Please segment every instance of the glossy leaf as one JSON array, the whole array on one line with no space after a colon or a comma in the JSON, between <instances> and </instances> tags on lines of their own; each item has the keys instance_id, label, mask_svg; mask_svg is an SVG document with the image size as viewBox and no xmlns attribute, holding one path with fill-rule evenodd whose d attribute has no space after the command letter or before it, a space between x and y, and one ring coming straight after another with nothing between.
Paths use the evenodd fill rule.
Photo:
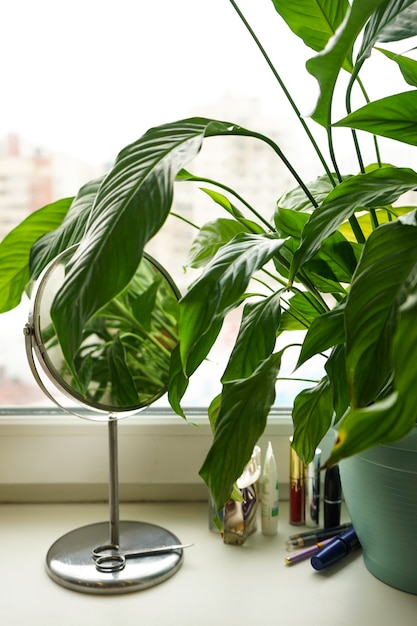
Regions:
<instances>
[{"instance_id":1,"label":"glossy leaf","mask_svg":"<svg viewBox=\"0 0 417 626\"><path fill-rule=\"evenodd\" d=\"M417 145L417 123L416 119L417 99L417 90L405 92L404 93L396 94L368 104L335 123L334 126L341 127L348 127L372 133L372 134L382 136L412 145Z\"/></svg>"},{"instance_id":2,"label":"glossy leaf","mask_svg":"<svg viewBox=\"0 0 417 626\"><path fill-rule=\"evenodd\" d=\"M201 227L191 246L188 257L188 263L191 267L196 268L204 267L208 262L212 260L221 247L232 239L236 234L249 231L240 221L224 218L220 218L212 222L208 222Z\"/></svg>"},{"instance_id":3,"label":"glossy leaf","mask_svg":"<svg viewBox=\"0 0 417 626\"><path fill-rule=\"evenodd\" d=\"M350 56L353 45L371 14L385 0L354 0L347 20L323 52L309 60L306 65L309 72L318 80L320 88L320 95L315 109L312 115L313 120L325 127L329 127L330 123L331 104L334 90L339 73L345 62Z\"/></svg>"},{"instance_id":4,"label":"glossy leaf","mask_svg":"<svg viewBox=\"0 0 417 626\"><path fill-rule=\"evenodd\" d=\"M316 51L320 51L325 48L330 38L333 37L344 18L349 8L349 4L347 0L295 0L291 2L287 0L272 0L275 8L293 32L302 39L306 45Z\"/></svg>"},{"instance_id":5,"label":"glossy leaf","mask_svg":"<svg viewBox=\"0 0 417 626\"><path fill-rule=\"evenodd\" d=\"M229 382L224 384L222 393L221 404L215 422L215 430L214 439L200 472L212 495L215 510L221 510L232 492L234 484L241 474L252 453L254 446L258 441L265 428L268 414L275 399L275 385L281 362L281 352L272 355L259 366L249 378Z\"/></svg>"},{"instance_id":6,"label":"glossy leaf","mask_svg":"<svg viewBox=\"0 0 417 626\"><path fill-rule=\"evenodd\" d=\"M180 336L181 354L184 366L186 366L189 355L195 345L210 328L212 321L220 316L224 317L227 312L238 305L254 272L266 264L286 241L267 235L256 235L241 233L221 248L213 260L205 269L202 275L196 280L182 299L180 305Z\"/></svg>"},{"instance_id":7,"label":"glossy leaf","mask_svg":"<svg viewBox=\"0 0 417 626\"><path fill-rule=\"evenodd\" d=\"M395 307L399 300L415 262L415 251L417 247L417 225L415 213L378 228L368 239L346 302L345 317L346 322L347 372L352 392L353 407L364 406L374 399L377 392L384 384L390 371L390 339L394 330Z\"/></svg>"},{"instance_id":8,"label":"glossy leaf","mask_svg":"<svg viewBox=\"0 0 417 626\"><path fill-rule=\"evenodd\" d=\"M113 393L120 406L135 406L138 402L138 391L136 388L135 383L132 377L131 370L127 365L125 348L119 337L116 337L107 351L108 366Z\"/></svg>"},{"instance_id":9,"label":"glossy leaf","mask_svg":"<svg viewBox=\"0 0 417 626\"><path fill-rule=\"evenodd\" d=\"M277 202L277 218L281 209L287 210L290 209L297 212L311 212L314 207L300 186L283 194ZM334 187L327 175L316 178L315 180L308 183L308 187L317 204L321 204L321 203L333 189ZM342 181L350 177L347 176L343 176Z\"/></svg>"},{"instance_id":10,"label":"glossy leaf","mask_svg":"<svg viewBox=\"0 0 417 626\"><path fill-rule=\"evenodd\" d=\"M275 347L281 312L280 303L280 291L257 302L250 302L245 305L238 335L231 355L225 371L222 377L222 383L230 381L249 377L264 359L270 356Z\"/></svg>"},{"instance_id":11,"label":"glossy leaf","mask_svg":"<svg viewBox=\"0 0 417 626\"><path fill-rule=\"evenodd\" d=\"M307 465L314 458L315 450L318 445L331 426L333 417L333 408L331 387L327 376L318 385L304 390L295 398L292 416L294 427L294 439L293 446L297 453L304 461Z\"/></svg>"},{"instance_id":12,"label":"glossy leaf","mask_svg":"<svg viewBox=\"0 0 417 626\"><path fill-rule=\"evenodd\" d=\"M82 239L96 195L104 177L100 177L82 186L73 201L64 219L57 228L49 232L36 242L33 248L31 258L31 273L36 278L48 263L66 249L77 243Z\"/></svg>"},{"instance_id":13,"label":"glossy leaf","mask_svg":"<svg viewBox=\"0 0 417 626\"><path fill-rule=\"evenodd\" d=\"M242 135L253 136L252 132L230 123L202 118L193 118L152 128L137 141L125 148L118 156L113 168L106 177L99 189L93 206L85 235L69 266L65 283L55 299L51 312L66 360L70 363L80 343L83 326L90 317L124 288L132 277L139 263L145 243L160 229L169 212L172 203L173 185L177 174L198 152L205 137L220 135ZM73 328L70 336L66 331L69 324ZM71 305L77 300L77 308Z\"/></svg>"},{"instance_id":14,"label":"glossy leaf","mask_svg":"<svg viewBox=\"0 0 417 626\"><path fill-rule=\"evenodd\" d=\"M350 405L351 400L349 387L346 374L346 356L345 344L334 345L327 359L325 366L332 392L333 406L335 414L334 421L336 423L344 416Z\"/></svg>"},{"instance_id":15,"label":"glossy leaf","mask_svg":"<svg viewBox=\"0 0 417 626\"><path fill-rule=\"evenodd\" d=\"M186 417L180 404L184 394L188 387L189 379L206 357L218 336L223 324L223 316L213 319L210 327L207 332L198 339L189 355L185 370L181 360L180 349L180 344L176 347L171 358L171 364L168 387L168 397L171 407L179 416Z\"/></svg>"},{"instance_id":16,"label":"glossy leaf","mask_svg":"<svg viewBox=\"0 0 417 626\"><path fill-rule=\"evenodd\" d=\"M299 358L297 364L297 368L313 356L324 352L335 345L344 343L345 339L344 320L344 306L340 306L315 318L311 323L303 343Z\"/></svg>"},{"instance_id":17,"label":"glossy leaf","mask_svg":"<svg viewBox=\"0 0 417 626\"><path fill-rule=\"evenodd\" d=\"M315 210L305 227L302 242L295 254L291 270L290 279L293 279L300 266L315 254L324 240L334 232L351 216L358 210L365 207L377 207L391 204L403 193L414 188L417 184L417 175L413 170L404 168L385 167L371 172L352 177L342 183L331 192L319 208Z\"/></svg>"},{"instance_id":18,"label":"glossy leaf","mask_svg":"<svg viewBox=\"0 0 417 626\"><path fill-rule=\"evenodd\" d=\"M357 62L359 62L370 55L371 50L377 41L384 42L392 42L408 38L417 34L417 8L415 0L391 0L382 4L371 17L365 29L361 47L358 53Z\"/></svg>"},{"instance_id":19,"label":"glossy leaf","mask_svg":"<svg viewBox=\"0 0 417 626\"><path fill-rule=\"evenodd\" d=\"M30 277L30 256L32 247L36 241L46 233L57 228L61 223L68 211L73 199L67 198L53 203L31 214L5 237L0 245L0 312L4 312L15 308L20 302Z\"/></svg>"},{"instance_id":20,"label":"glossy leaf","mask_svg":"<svg viewBox=\"0 0 417 626\"><path fill-rule=\"evenodd\" d=\"M280 329L281 332L287 330L306 330L317 316L324 311L322 310L313 296L307 292L299 292L292 296L289 300L286 310L284 310L281 316ZM285 301L285 294L283 294L281 299Z\"/></svg>"}]
</instances>

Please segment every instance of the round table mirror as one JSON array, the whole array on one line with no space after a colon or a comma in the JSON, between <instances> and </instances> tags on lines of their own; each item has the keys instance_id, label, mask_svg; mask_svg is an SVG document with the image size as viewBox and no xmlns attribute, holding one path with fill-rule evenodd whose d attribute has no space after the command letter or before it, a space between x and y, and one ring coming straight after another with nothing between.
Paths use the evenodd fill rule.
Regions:
<instances>
[{"instance_id":1,"label":"round table mirror","mask_svg":"<svg viewBox=\"0 0 417 626\"><path fill-rule=\"evenodd\" d=\"M119 520L117 425L119 418L129 416L147 407L166 392L172 351L178 342L177 326L179 291L169 274L150 255L144 255L131 282L121 293L91 318L84 327L81 344L71 364L64 358L50 314L51 305L57 292L65 280L67 263L75 252L76 246L62 253L47 266L34 287L29 318L24 330L29 365L38 383L48 397L66 411L81 417L108 422L109 454L109 492L110 520L85 526L69 532L51 545L46 558L46 568L50 577L60 585L81 592L101 594L122 593L139 590L158 584L173 575L182 565L184 547L173 533L156 525L140 522ZM66 397L72 400L70 407L60 399Z\"/></svg>"}]
</instances>

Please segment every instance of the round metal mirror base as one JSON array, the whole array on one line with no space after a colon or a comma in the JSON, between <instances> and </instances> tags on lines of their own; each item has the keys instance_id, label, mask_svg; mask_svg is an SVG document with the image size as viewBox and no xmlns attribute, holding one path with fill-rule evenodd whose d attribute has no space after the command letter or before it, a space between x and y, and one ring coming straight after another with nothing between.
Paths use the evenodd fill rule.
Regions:
<instances>
[{"instance_id":1,"label":"round metal mirror base","mask_svg":"<svg viewBox=\"0 0 417 626\"><path fill-rule=\"evenodd\" d=\"M98 570L92 556L92 550L98 546L109 542L109 523L97 523L76 529L59 538L49 549L46 559L47 573L53 581L69 589L80 592L94 594L118 594L142 590L156 585L168 579L178 571L183 562L183 549L178 549L171 552L132 558L128 558L124 569L116 572L103 572ZM156 525L133 521L121 521L119 528L119 544L122 551L168 545L180 544L179 539L169 531Z\"/></svg>"}]
</instances>

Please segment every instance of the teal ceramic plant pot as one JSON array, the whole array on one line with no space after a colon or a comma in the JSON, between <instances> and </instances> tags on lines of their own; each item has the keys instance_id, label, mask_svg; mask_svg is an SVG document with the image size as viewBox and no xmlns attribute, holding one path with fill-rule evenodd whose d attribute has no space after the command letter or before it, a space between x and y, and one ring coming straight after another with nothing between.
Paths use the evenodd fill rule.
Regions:
<instances>
[{"instance_id":1,"label":"teal ceramic plant pot","mask_svg":"<svg viewBox=\"0 0 417 626\"><path fill-rule=\"evenodd\" d=\"M410 593L417 594L417 429L417 425L409 436L394 444L375 447L365 452L344 460L340 464L340 471L344 496L350 516L362 546L365 565L372 574L382 581L394 587Z\"/></svg>"}]
</instances>

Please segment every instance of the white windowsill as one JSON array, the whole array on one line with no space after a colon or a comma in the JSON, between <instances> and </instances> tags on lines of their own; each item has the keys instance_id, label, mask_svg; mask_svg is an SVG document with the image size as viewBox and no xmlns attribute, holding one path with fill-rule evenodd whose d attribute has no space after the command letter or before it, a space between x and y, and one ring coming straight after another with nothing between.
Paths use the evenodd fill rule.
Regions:
<instances>
[{"instance_id":1,"label":"white windowsill","mask_svg":"<svg viewBox=\"0 0 417 626\"><path fill-rule=\"evenodd\" d=\"M2 411L0 415L0 502L44 502L105 501L108 493L108 435L107 424L73 417L58 410L16 412ZM168 410L149 409L143 413L119 420L118 433L120 500L124 501L155 500L204 500L207 496L206 488L198 474L213 437L203 410L189 416L194 425L186 422ZM264 451L268 440L272 441L281 478L281 496L285 500L288 493L289 437L293 431L289 411L273 411L260 444Z\"/></svg>"},{"instance_id":2,"label":"white windowsill","mask_svg":"<svg viewBox=\"0 0 417 626\"><path fill-rule=\"evenodd\" d=\"M2 622L8 626L85 626L95 624L102 626L134 626L141 625L176 626L251 625L259 623L298 626L305 624L316 626L376 625L381 626L414 626L417 612L417 596L392 589L375 578L366 570L359 550L354 552L341 562L322 572L314 572L308 560L290 567L284 566L285 541L296 529L288 524L288 504L284 503L280 509L279 532L275 537L265 537L259 531L252 535L242 547L224 545L219 535L209 531L207 504L195 503L146 503L122 504L121 519L141 521L159 525L173 532L181 541L195 544L185 550L183 565L174 576L157 586L138 592L104 597L71 591L53 582L45 572L44 563L48 549L59 537L81 526L108 520L105 504L85 504L0 505L3 535Z\"/></svg>"}]
</instances>

